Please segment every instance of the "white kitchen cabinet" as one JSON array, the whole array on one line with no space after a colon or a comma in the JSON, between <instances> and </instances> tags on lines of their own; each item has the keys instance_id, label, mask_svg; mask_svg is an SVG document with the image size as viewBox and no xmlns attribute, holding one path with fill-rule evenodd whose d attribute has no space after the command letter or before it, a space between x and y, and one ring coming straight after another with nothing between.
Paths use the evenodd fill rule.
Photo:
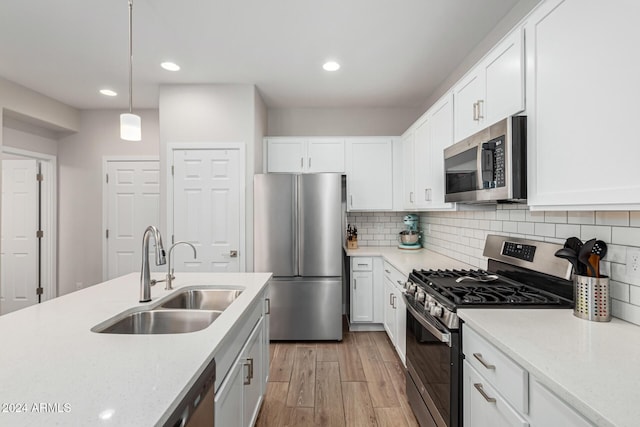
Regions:
<instances>
[{"instance_id":1,"label":"white kitchen cabinet","mask_svg":"<svg viewBox=\"0 0 640 427\"><path fill-rule=\"evenodd\" d=\"M463 351L465 359L463 365L463 415L465 427L523 426L540 427L556 426L561 427L594 427L591 423L582 417L579 413L541 384L538 380L474 330L463 324Z\"/></svg>"},{"instance_id":2,"label":"white kitchen cabinet","mask_svg":"<svg viewBox=\"0 0 640 427\"><path fill-rule=\"evenodd\" d=\"M392 138L372 137L370 138L352 138L347 140L346 152L347 170L347 207L349 211L376 210L393 210L393 155Z\"/></svg>"},{"instance_id":3,"label":"white kitchen cabinet","mask_svg":"<svg viewBox=\"0 0 640 427\"><path fill-rule=\"evenodd\" d=\"M385 260L384 265L384 291L383 295L384 315L384 325L388 335L395 349L403 364L406 364L406 305L402 297L403 289L402 285L405 281L406 277Z\"/></svg>"},{"instance_id":4,"label":"white kitchen cabinet","mask_svg":"<svg viewBox=\"0 0 640 427\"><path fill-rule=\"evenodd\" d=\"M633 178L640 158L640 147L636 123L640 114L638 98L640 91L640 56L631 52L637 52L640 33L637 18L640 14L640 2L626 1L623 7L612 7L600 2L586 2L578 0L548 0L540 5L526 20L528 147L528 203L532 210L636 210L640 209L640 181Z\"/></svg>"},{"instance_id":5,"label":"white kitchen cabinet","mask_svg":"<svg viewBox=\"0 0 640 427\"><path fill-rule=\"evenodd\" d=\"M517 27L498 44L462 79L453 87L454 107L454 141L459 141L488 126L504 118L525 110L524 49L522 27Z\"/></svg>"},{"instance_id":6,"label":"white kitchen cabinet","mask_svg":"<svg viewBox=\"0 0 640 427\"><path fill-rule=\"evenodd\" d=\"M350 257L351 270L350 289L350 324L355 325L352 330L380 330L384 319L383 292L382 258L378 257Z\"/></svg>"},{"instance_id":7,"label":"white kitchen cabinet","mask_svg":"<svg viewBox=\"0 0 640 427\"><path fill-rule=\"evenodd\" d=\"M268 368L263 366L263 352L268 350L264 346L265 321L262 317L256 326L255 326L244 347L226 378L216 394L215 401L215 415L216 425L245 427L254 425L261 405L264 393L264 369Z\"/></svg>"},{"instance_id":8,"label":"white kitchen cabinet","mask_svg":"<svg viewBox=\"0 0 640 427\"><path fill-rule=\"evenodd\" d=\"M389 278L385 276L384 281L384 296L383 300L384 304L384 327L392 343L396 342L398 333L397 322L397 316L396 312L395 301L397 298L395 287Z\"/></svg>"},{"instance_id":9,"label":"white kitchen cabinet","mask_svg":"<svg viewBox=\"0 0 640 427\"><path fill-rule=\"evenodd\" d=\"M499 392L493 387L465 360L463 364L463 424L467 427L526 427L530 424L514 409L507 403Z\"/></svg>"},{"instance_id":10,"label":"white kitchen cabinet","mask_svg":"<svg viewBox=\"0 0 640 427\"><path fill-rule=\"evenodd\" d=\"M344 138L323 138L279 137L277 138L266 138L265 143L267 163L266 168L268 172L291 173L345 173L345 143Z\"/></svg>"},{"instance_id":11,"label":"white kitchen cabinet","mask_svg":"<svg viewBox=\"0 0 640 427\"><path fill-rule=\"evenodd\" d=\"M415 207L415 190L414 167L415 158L414 151L415 126L413 126L403 134L401 138L402 164L402 205L403 209L413 210Z\"/></svg>"}]
</instances>

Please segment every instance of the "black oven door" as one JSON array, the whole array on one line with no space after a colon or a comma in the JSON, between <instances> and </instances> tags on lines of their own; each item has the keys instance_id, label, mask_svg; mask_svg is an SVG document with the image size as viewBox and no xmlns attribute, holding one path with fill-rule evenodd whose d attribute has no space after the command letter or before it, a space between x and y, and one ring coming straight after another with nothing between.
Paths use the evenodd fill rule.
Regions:
<instances>
[{"instance_id":1,"label":"black oven door","mask_svg":"<svg viewBox=\"0 0 640 427\"><path fill-rule=\"evenodd\" d=\"M412 408L422 427L459 427L461 423L461 389L460 336L458 330L449 330L441 324L438 320L427 314L417 312L409 303L407 309L406 340L407 384L407 393Z\"/></svg>"}]
</instances>

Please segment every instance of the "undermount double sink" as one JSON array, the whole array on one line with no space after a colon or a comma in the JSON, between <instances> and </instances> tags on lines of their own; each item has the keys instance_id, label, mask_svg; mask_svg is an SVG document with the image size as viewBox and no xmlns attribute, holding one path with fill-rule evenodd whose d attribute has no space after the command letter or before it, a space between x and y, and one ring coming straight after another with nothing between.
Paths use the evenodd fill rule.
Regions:
<instances>
[{"instance_id":1,"label":"undermount double sink","mask_svg":"<svg viewBox=\"0 0 640 427\"><path fill-rule=\"evenodd\" d=\"M154 307L124 313L116 316L103 323L92 328L92 332L118 334L172 334L194 332L207 328L241 294L243 290L232 289L198 288L179 291L170 298Z\"/></svg>"}]
</instances>

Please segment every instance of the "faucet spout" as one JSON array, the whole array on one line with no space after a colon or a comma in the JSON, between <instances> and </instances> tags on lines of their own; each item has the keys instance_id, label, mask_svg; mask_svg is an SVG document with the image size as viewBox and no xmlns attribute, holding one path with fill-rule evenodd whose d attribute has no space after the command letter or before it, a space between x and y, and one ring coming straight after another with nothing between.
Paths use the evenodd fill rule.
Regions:
<instances>
[{"instance_id":1,"label":"faucet spout","mask_svg":"<svg viewBox=\"0 0 640 427\"><path fill-rule=\"evenodd\" d=\"M178 241L169 248L168 255L168 271L166 277L166 283L165 290L169 290L173 289L172 284L172 280L176 278L173 274L174 270L171 266L171 253L175 247L182 244L187 245L191 247L193 251L194 259L196 259L197 255L196 249L194 245L188 242L184 241Z\"/></svg>"},{"instance_id":2,"label":"faucet spout","mask_svg":"<svg viewBox=\"0 0 640 427\"><path fill-rule=\"evenodd\" d=\"M163 247L161 234L155 226L148 226L143 235L142 254L142 261L140 296L140 302L143 303L151 301L150 290L149 250L149 241L151 236L153 236L155 243L155 265L162 265L166 264L165 252Z\"/></svg>"}]
</instances>

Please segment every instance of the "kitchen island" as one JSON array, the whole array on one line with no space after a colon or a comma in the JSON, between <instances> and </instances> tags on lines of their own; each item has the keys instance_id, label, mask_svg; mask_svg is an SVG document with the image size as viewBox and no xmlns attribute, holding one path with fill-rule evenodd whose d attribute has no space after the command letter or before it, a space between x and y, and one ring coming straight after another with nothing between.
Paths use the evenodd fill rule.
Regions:
<instances>
[{"instance_id":1,"label":"kitchen island","mask_svg":"<svg viewBox=\"0 0 640 427\"><path fill-rule=\"evenodd\" d=\"M0 425L84 425L143 426L164 424L213 358L217 363L215 388L218 389L236 355L225 354L223 364L217 360L220 354L241 344L236 343L240 325L246 324L254 312L265 313L263 300L271 274L267 273L177 273L173 291L165 291L161 283L152 288L152 302L138 303L140 286L138 273L132 273L35 306L0 317L0 335L2 342L0 359ZM243 290L237 299L208 327L199 331L179 334L133 335L98 333L90 331L93 327L127 310L158 305L179 289L193 286Z\"/></svg>"}]
</instances>

